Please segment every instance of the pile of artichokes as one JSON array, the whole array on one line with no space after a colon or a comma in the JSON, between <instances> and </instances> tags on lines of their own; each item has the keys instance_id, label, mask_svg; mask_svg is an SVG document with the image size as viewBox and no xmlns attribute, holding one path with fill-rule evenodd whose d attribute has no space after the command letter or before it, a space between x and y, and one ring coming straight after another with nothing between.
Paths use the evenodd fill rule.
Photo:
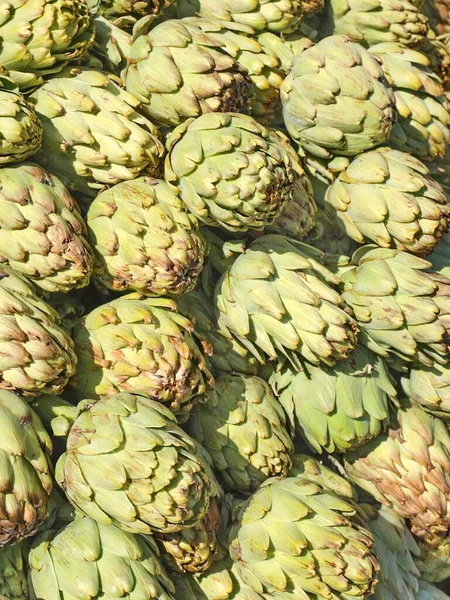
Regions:
<instances>
[{"instance_id":1,"label":"pile of artichokes","mask_svg":"<svg viewBox=\"0 0 450 600\"><path fill-rule=\"evenodd\" d=\"M450 0L0 0L0 600L450 600Z\"/></svg>"}]
</instances>

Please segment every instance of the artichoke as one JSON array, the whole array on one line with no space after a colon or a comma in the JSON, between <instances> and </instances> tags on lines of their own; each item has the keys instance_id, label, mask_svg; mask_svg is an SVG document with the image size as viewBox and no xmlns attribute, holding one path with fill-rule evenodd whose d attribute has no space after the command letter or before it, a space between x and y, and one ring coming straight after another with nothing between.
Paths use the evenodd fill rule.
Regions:
<instances>
[{"instance_id":1,"label":"artichoke","mask_svg":"<svg viewBox=\"0 0 450 600\"><path fill-rule=\"evenodd\" d=\"M38 150L42 142L43 132L42 125L35 112L26 101L14 82L4 73L0 71L0 165L24 161Z\"/></svg>"},{"instance_id":2,"label":"artichoke","mask_svg":"<svg viewBox=\"0 0 450 600\"><path fill-rule=\"evenodd\" d=\"M78 359L78 369L71 382L81 398L107 396L122 392L140 393L165 404L175 413L181 422L187 419L195 397L205 391L205 380L210 378L203 356L192 335L193 323L176 311L176 303L167 299L144 299L137 295L128 295L105 304L95 309L84 318L74 337L75 349Z\"/></svg>"},{"instance_id":3,"label":"artichoke","mask_svg":"<svg viewBox=\"0 0 450 600\"><path fill-rule=\"evenodd\" d=\"M446 537L439 541L439 545L435 547L425 542L419 542L420 554L416 559L416 564L420 572L420 576L425 580L431 582L442 582L450 577L450 538Z\"/></svg>"},{"instance_id":4,"label":"artichoke","mask_svg":"<svg viewBox=\"0 0 450 600\"><path fill-rule=\"evenodd\" d=\"M94 42L94 27L86 0L5 0L0 3L0 65L9 70L11 76L23 91L29 92L43 84L45 79L59 73L68 62L81 58Z\"/></svg>"},{"instance_id":5,"label":"artichoke","mask_svg":"<svg viewBox=\"0 0 450 600\"><path fill-rule=\"evenodd\" d=\"M428 21L425 15L421 13L415 0L377 0L361 2L357 0L331 0L327 3L329 24L333 33L346 35L350 39L365 46L372 46L379 43L388 42L397 42L410 46L420 44L426 37L428 29Z\"/></svg>"},{"instance_id":6,"label":"artichoke","mask_svg":"<svg viewBox=\"0 0 450 600\"><path fill-rule=\"evenodd\" d=\"M446 533L450 524L450 435L445 424L425 411L417 405L410 405L405 401L403 407L398 410L397 418L388 431L355 450L346 453L344 457L346 471L351 480L374 497L379 502L390 507L399 515L410 520L412 532L418 537L433 543Z\"/></svg>"},{"instance_id":7,"label":"artichoke","mask_svg":"<svg viewBox=\"0 0 450 600\"><path fill-rule=\"evenodd\" d=\"M178 188L181 199L198 219L209 225L220 226L231 231L261 230L278 216L286 203L293 197L296 180L304 174L296 155L284 135L268 129L249 116L234 113L224 114L215 113L188 120L176 128L168 135L166 143L168 151L165 164L165 179Z\"/></svg>"},{"instance_id":8,"label":"artichoke","mask_svg":"<svg viewBox=\"0 0 450 600\"><path fill-rule=\"evenodd\" d=\"M227 335L218 329L217 318L210 300L203 292L197 290L184 295L177 300L178 310L194 323L194 332L201 340L207 353L206 360L208 367L216 373L230 373L234 372L252 374L256 374L258 362L248 349L232 337Z\"/></svg>"},{"instance_id":9,"label":"artichoke","mask_svg":"<svg viewBox=\"0 0 450 600\"><path fill-rule=\"evenodd\" d=\"M375 544L374 549L380 564L379 580L372 600L416 600L419 584L420 573L415 563L420 554L419 547L407 527L405 520L389 508L383 506L379 509L365 504L364 509L369 519L368 528L374 536Z\"/></svg>"},{"instance_id":10,"label":"artichoke","mask_svg":"<svg viewBox=\"0 0 450 600\"><path fill-rule=\"evenodd\" d=\"M383 360L363 347L358 347L348 360L338 362L335 367L324 370L319 366L307 365L304 371L296 372L286 364L281 371L275 371L271 376L269 382L274 389L289 419L292 429L301 437L305 438L315 452L345 452L349 449L354 448L379 435L388 419L390 403L396 403L396 391L386 366Z\"/></svg>"},{"instance_id":11,"label":"artichoke","mask_svg":"<svg viewBox=\"0 0 450 600\"><path fill-rule=\"evenodd\" d=\"M34 541L29 554L30 575L30 600L58 600L65 598L72 600L98 599L109 600L124 598L131 600L173 600L173 584L159 562L157 546L152 539L122 531L114 526L101 524L88 517L78 517L59 530L53 527L39 534Z\"/></svg>"},{"instance_id":12,"label":"artichoke","mask_svg":"<svg viewBox=\"0 0 450 600\"><path fill-rule=\"evenodd\" d=\"M143 396L122 393L96 401L86 400L78 405L78 415L67 434L67 452L60 457L56 466L56 478L72 504L99 523L115 525L131 533L172 533L195 526L207 513L211 496L216 493L217 488L207 464L194 441L177 425L175 417L167 408Z\"/></svg>"},{"instance_id":13,"label":"artichoke","mask_svg":"<svg viewBox=\"0 0 450 600\"><path fill-rule=\"evenodd\" d=\"M286 417L267 383L258 377L239 375L225 375L216 379L214 389L207 393L193 411L186 427L188 433L205 447L212 459L213 468L224 489L247 496L255 491L263 481L272 476L286 476L292 466L291 456L294 451L294 446L286 428Z\"/></svg>"},{"instance_id":14,"label":"artichoke","mask_svg":"<svg viewBox=\"0 0 450 600\"><path fill-rule=\"evenodd\" d=\"M281 69L286 76L292 69L294 62L296 56L314 45L313 41L307 37L299 36L296 34L284 38L269 32L263 32L258 37L258 41L266 53L274 56L278 59ZM306 8L307 2L303 1L303 7ZM313 4L316 0L312 0L309 4Z\"/></svg>"},{"instance_id":15,"label":"artichoke","mask_svg":"<svg viewBox=\"0 0 450 600\"><path fill-rule=\"evenodd\" d=\"M242 509L230 535L230 554L244 583L259 593L266 593L272 596L285 593L292 598L305 598L310 597L343 599L370 596L377 581L378 562L373 551L373 537L364 527L364 521L352 499L345 495L348 489L348 483L340 477L333 477L334 489L328 488L328 476L318 462L309 457L303 457L305 468L303 473L284 479L272 478L263 483ZM314 472L311 478L307 475L310 469Z\"/></svg>"},{"instance_id":16,"label":"artichoke","mask_svg":"<svg viewBox=\"0 0 450 600\"><path fill-rule=\"evenodd\" d=\"M443 237L441 241L437 246L432 254L427 257L427 261L428 259L432 265L433 270L449 278L450 278L450 232Z\"/></svg>"},{"instance_id":17,"label":"artichoke","mask_svg":"<svg viewBox=\"0 0 450 600\"><path fill-rule=\"evenodd\" d=\"M383 248L393 247L421 255L430 253L447 230L450 222L450 205L441 186L428 177L428 170L423 163L406 153L386 148L381 148L358 155L339 175L332 185L328 188L325 198L327 209L335 211L340 226L348 236L359 243L372 242Z\"/></svg>"},{"instance_id":18,"label":"artichoke","mask_svg":"<svg viewBox=\"0 0 450 600\"><path fill-rule=\"evenodd\" d=\"M398 357L403 361L411 362L417 360L428 366L432 366L435 361L443 363L447 361L449 348L448 335L450 328L450 279L436 274L423 272L431 266L429 262L421 258L402 251L391 249L373 249L369 245L354 253L353 261L358 267L352 267L341 275L343 290L342 297L353 310L361 330L360 341L375 353L392 359Z\"/></svg>"},{"instance_id":19,"label":"artichoke","mask_svg":"<svg viewBox=\"0 0 450 600\"><path fill-rule=\"evenodd\" d=\"M297 369L302 357L314 364L334 365L337 361L346 358L356 345L356 327L341 296L333 287L339 283L339 278L321 264L324 255L320 251L305 244L273 234L259 237L234 262L217 284L215 302L219 317L219 328L227 335L232 336L252 353L263 364L267 362L265 356L273 360L285 355Z\"/></svg>"},{"instance_id":20,"label":"artichoke","mask_svg":"<svg viewBox=\"0 0 450 600\"><path fill-rule=\"evenodd\" d=\"M23 399L7 391L0 391L0 421L2 425L2 434L0 438L0 454L1 458L0 479L0 504L2 508L0 515L0 546L20 541L29 536L34 535L39 525L46 519L48 511L48 499L53 487L52 469L49 457L52 451L52 443L39 418ZM16 563L20 560L17 552L14 558L10 553L10 559ZM1 556L0 561L0 572L6 568Z\"/></svg>"},{"instance_id":21,"label":"artichoke","mask_svg":"<svg viewBox=\"0 0 450 600\"><path fill-rule=\"evenodd\" d=\"M429 59L420 52L396 43L384 43L371 47L370 52L380 60L387 80L393 89L398 118L393 128L389 144L395 149L406 152L425 162L434 160L445 155L450 139L450 114L441 79L431 71Z\"/></svg>"},{"instance_id":22,"label":"artichoke","mask_svg":"<svg viewBox=\"0 0 450 600\"><path fill-rule=\"evenodd\" d=\"M119 182L136 178L140 173L153 175L157 172L164 151L157 128L146 118L136 112L140 102L129 93L120 88L113 78L99 71L84 69L66 69L60 76L49 81L29 98L44 126L43 143L39 152L34 156L34 160L60 177L69 189L94 197L98 192Z\"/></svg>"},{"instance_id":23,"label":"artichoke","mask_svg":"<svg viewBox=\"0 0 450 600\"><path fill-rule=\"evenodd\" d=\"M419 589L418 593L415 598L415 600L450 600L450 596L435 586L425 581L421 580L419 582Z\"/></svg>"},{"instance_id":24,"label":"artichoke","mask_svg":"<svg viewBox=\"0 0 450 600\"><path fill-rule=\"evenodd\" d=\"M85 238L87 230L76 203L60 180L37 165L30 163L22 163L21 165L0 169L0 262L32 280L36 286L47 292L64 292L88 285L93 267L93 253Z\"/></svg>"},{"instance_id":25,"label":"artichoke","mask_svg":"<svg viewBox=\"0 0 450 600\"><path fill-rule=\"evenodd\" d=\"M205 250L205 244L198 232L196 219L190 215L174 190L164 182L142 177L130 182L123 182L99 194L90 206L87 216L89 239L95 253L94 271L97 281L113 291L136 291L154 296L171 295L177 296L189 291L195 286L197 278L202 269Z\"/></svg>"},{"instance_id":26,"label":"artichoke","mask_svg":"<svg viewBox=\"0 0 450 600\"><path fill-rule=\"evenodd\" d=\"M177 125L189 118L197 117L205 113L237 111L247 106L253 92L252 83L245 68L241 67L236 60L224 52L224 43L204 32L192 23L179 20L169 20L159 24L148 33L144 29L136 34L130 49L126 51L127 57L127 65L124 76L127 91L134 95L142 105L141 108L152 121L169 126Z\"/></svg>"},{"instance_id":27,"label":"artichoke","mask_svg":"<svg viewBox=\"0 0 450 600\"><path fill-rule=\"evenodd\" d=\"M231 21L249 26L256 31L271 31L277 33L287 33L296 31L302 17L303 0L242 0L238 3L234 0L177 0L178 16L182 18L197 15L208 18L221 19L225 21Z\"/></svg>"},{"instance_id":28,"label":"artichoke","mask_svg":"<svg viewBox=\"0 0 450 600\"><path fill-rule=\"evenodd\" d=\"M117 26L126 29L131 28L141 17L146 17L150 23L162 15L164 11L174 3L174 0L100 0L99 11L103 16L112 22Z\"/></svg>"},{"instance_id":29,"label":"artichoke","mask_svg":"<svg viewBox=\"0 0 450 600\"><path fill-rule=\"evenodd\" d=\"M347 257L352 255L358 246L342 229L339 225L335 211L321 209L319 204L316 214L314 226L303 241L313 246L330 255Z\"/></svg>"},{"instance_id":30,"label":"artichoke","mask_svg":"<svg viewBox=\"0 0 450 600\"><path fill-rule=\"evenodd\" d=\"M0 548L0 598L7 600L29 600L29 594L26 571L26 562L24 556L24 544L16 544L12 545L8 544Z\"/></svg>"},{"instance_id":31,"label":"artichoke","mask_svg":"<svg viewBox=\"0 0 450 600\"><path fill-rule=\"evenodd\" d=\"M155 535L164 551L163 559L169 566L171 570L185 574L200 574L206 571L210 568L217 549L217 531L220 519L220 513L216 501L212 498L209 510L205 517L198 523L189 529L184 529L179 532Z\"/></svg>"},{"instance_id":32,"label":"artichoke","mask_svg":"<svg viewBox=\"0 0 450 600\"><path fill-rule=\"evenodd\" d=\"M437 416L443 418L450 419L450 363L443 364L435 363L433 366L427 367L421 364L413 365L407 374L401 377L401 381L404 392L411 400L418 403L426 410Z\"/></svg>"},{"instance_id":33,"label":"artichoke","mask_svg":"<svg viewBox=\"0 0 450 600\"><path fill-rule=\"evenodd\" d=\"M335 155L352 156L386 142L391 132L395 117L394 99L393 94L385 79L380 64L368 51L343 36L330 36L296 57L292 70L281 86L281 97L285 124L291 136L308 154L325 159L330 159Z\"/></svg>"},{"instance_id":34,"label":"artichoke","mask_svg":"<svg viewBox=\"0 0 450 600\"><path fill-rule=\"evenodd\" d=\"M61 392L76 369L76 358L73 348L73 343L68 334L59 325L60 320L57 312L37 296L33 287L23 278L6 267L0 266L0 389L16 392L28 398L42 394L57 394Z\"/></svg>"}]
</instances>

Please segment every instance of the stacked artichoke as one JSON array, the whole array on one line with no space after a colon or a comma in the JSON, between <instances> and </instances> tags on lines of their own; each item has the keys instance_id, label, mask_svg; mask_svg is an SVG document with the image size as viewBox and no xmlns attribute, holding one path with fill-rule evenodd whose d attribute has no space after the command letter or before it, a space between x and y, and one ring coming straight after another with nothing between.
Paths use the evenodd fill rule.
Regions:
<instances>
[{"instance_id":1,"label":"stacked artichoke","mask_svg":"<svg viewBox=\"0 0 450 600\"><path fill-rule=\"evenodd\" d=\"M7 0L0 5L0 600L450 600L450 5L448 0Z\"/></svg>"}]
</instances>

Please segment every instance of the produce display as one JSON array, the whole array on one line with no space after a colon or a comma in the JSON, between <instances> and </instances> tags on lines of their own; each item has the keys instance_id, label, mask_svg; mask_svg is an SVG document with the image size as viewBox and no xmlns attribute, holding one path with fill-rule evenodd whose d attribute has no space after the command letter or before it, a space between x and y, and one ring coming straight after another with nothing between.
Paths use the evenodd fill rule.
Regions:
<instances>
[{"instance_id":1,"label":"produce display","mask_svg":"<svg viewBox=\"0 0 450 600\"><path fill-rule=\"evenodd\" d=\"M0 600L450 600L450 0L0 0Z\"/></svg>"}]
</instances>

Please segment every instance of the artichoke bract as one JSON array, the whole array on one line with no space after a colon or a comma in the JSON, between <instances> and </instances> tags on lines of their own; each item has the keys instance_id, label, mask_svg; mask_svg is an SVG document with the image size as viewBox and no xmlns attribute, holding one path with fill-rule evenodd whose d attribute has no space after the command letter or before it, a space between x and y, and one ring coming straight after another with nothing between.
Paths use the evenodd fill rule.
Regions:
<instances>
[{"instance_id":1,"label":"artichoke bract","mask_svg":"<svg viewBox=\"0 0 450 600\"><path fill-rule=\"evenodd\" d=\"M278 216L286 203L293 197L295 183L303 171L293 150L284 135L268 129L249 116L235 113L220 114L216 113L189 120L176 128L169 134L166 142L168 151L165 164L165 179L178 188L181 199L199 220L209 225L222 227L231 231L261 230Z\"/></svg>"},{"instance_id":2,"label":"artichoke bract","mask_svg":"<svg viewBox=\"0 0 450 600\"><path fill-rule=\"evenodd\" d=\"M71 338L59 325L60 320L57 312L36 295L34 288L23 278L4 266L0 267L0 388L28 397L34 397L40 394L57 394L61 392L76 369L76 359Z\"/></svg>"},{"instance_id":3,"label":"artichoke bract","mask_svg":"<svg viewBox=\"0 0 450 600\"><path fill-rule=\"evenodd\" d=\"M433 161L438 157L444 158L450 141L450 113L442 82L438 76L432 72L428 58L420 52L396 43L382 43L370 48L370 52L380 60L387 80L393 89L398 118L393 128L389 142L390 146L398 150L410 153L424 162Z\"/></svg>"},{"instance_id":4,"label":"artichoke bract","mask_svg":"<svg viewBox=\"0 0 450 600\"><path fill-rule=\"evenodd\" d=\"M428 367L420 364L413 365L408 373L401 378L401 382L403 390L410 399L418 403L426 410L441 418L450 419L450 362L442 365L436 362L433 366Z\"/></svg>"},{"instance_id":5,"label":"artichoke bract","mask_svg":"<svg viewBox=\"0 0 450 600\"><path fill-rule=\"evenodd\" d=\"M2 507L0 518L0 546L20 541L29 536L34 535L39 525L46 519L48 511L48 499L53 489L52 469L49 457L52 451L51 440L39 418L26 402L14 394L1 390L0 395L0 418L2 425L2 433L0 441L0 455L1 459L0 476L0 503Z\"/></svg>"},{"instance_id":6,"label":"artichoke bract","mask_svg":"<svg viewBox=\"0 0 450 600\"><path fill-rule=\"evenodd\" d=\"M330 36L302 53L295 58L293 68L281 86L281 97L285 125L291 136L307 153L320 158L329 159L336 155L352 156L386 142L390 135L395 118L394 96L385 78L380 64L368 51L344 36Z\"/></svg>"},{"instance_id":7,"label":"artichoke bract","mask_svg":"<svg viewBox=\"0 0 450 600\"><path fill-rule=\"evenodd\" d=\"M29 590L27 580L26 565L26 561L24 557L24 548L22 544L13 544L0 547L0 598L7 600L29 600Z\"/></svg>"},{"instance_id":8,"label":"artichoke bract","mask_svg":"<svg viewBox=\"0 0 450 600\"><path fill-rule=\"evenodd\" d=\"M272 595L287 593L292 598L305 598L309 597L342 599L356 597L363 598L371 594L377 580L378 562L373 550L373 537L364 526L365 522L356 505L346 494L349 486L347 481L337 475L332 478L333 488L329 487L326 469L311 457L304 457L298 461L299 474L285 479L272 478L263 483L242 509L230 535L230 556L235 561L238 574L245 583L257 592ZM305 467L301 473L301 461Z\"/></svg>"},{"instance_id":9,"label":"artichoke bract","mask_svg":"<svg viewBox=\"0 0 450 600\"><path fill-rule=\"evenodd\" d=\"M99 523L115 525L131 533L171 533L194 526L206 515L211 497L215 489L211 474L202 456L198 453L196 443L177 425L174 415L166 408L146 397L123 393L99 401L85 400L78 406L79 414L70 428L67 438L67 450L58 461L56 468L56 478L72 504Z\"/></svg>"},{"instance_id":10,"label":"artichoke bract","mask_svg":"<svg viewBox=\"0 0 450 600\"><path fill-rule=\"evenodd\" d=\"M420 406L408 404L405 400L403 407L397 412L397 419L386 433L358 448L345 454L345 468L350 479L376 499L410 521L412 532L418 537L423 538L432 543L446 533L450 524L450 437L447 427L442 421L426 412Z\"/></svg>"},{"instance_id":11,"label":"artichoke bract","mask_svg":"<svg viewBox=\"0 0 450 600\"><path fill-rule=\"evenodd\" d=\"M71 382L81 398L97 398L123 392L140 393L169 406L181 421L186 421L196 396L203 393L210 376L206 366L204 357L192 334L193 324L178 312L175 304L172 300L143 298L138 295L129 295L100 306L84 317L74 336L75 349L78 359L78 369Z\"/></svg>"},{"instance_id":12,"label":"artichoke bract","mask_svg":"<svg viewBox=\"0 0 450 600\"><path fill-rule=\"evenodd\" d=\"M86 239L87 230L75 201L59 179L36 164L30 163L23 164L0 169L0 261L33 281L36 286L47 292L67 292L72 289L87 286L92 273L94 260L93 253Z\"/></svg>"},{"instance_id":13,"label":"artichoke bract","mask_svg":"<svg viewBox=\"0 0 450 600\"><path fill-rule=\"evenodd\" d=\"M22 94L18 89L16 84L7 75L0 72L0 165L24 161L38 150L41 144L43 135L43 127L34 110L25 100Z\"/></svg>"},{"instance_id":14,"label":"artichoke bract","mask_svg":"<svg viewBox=\"0 0 450 600\"><path fill-rule=\"evenodd\" d=\"M177 7L179 18L197 15L204 17L231 21L252 27L256 31L272 31L278 33L287 33L296 31L302 17L302 0L242 0L238 3L234 0L177 0Z\"/></svg>"},{"instance_id":15,"label":"artichoke bract","mask_svg":"<svg viewBox=\"0 0 450 600\"><path fill-rule=\"evenodd\" d=\"M59 72L68 62L81 58L94 42L94 27L86 0L8 0L0 3L0 64L7 69L22 91L28 92L42 85L45 79Z\"/></svg>"},{"instance_id":16,"label":"artichoke bract","mask_svg":"<svg viewBox=\"0 0 450 600\"><path fill-rule=\"evenodd\" d=\"M441 540L438 546L435 547L424 542L419 542L420 556L416 560L416 564L420 572L421 577L426 581L433 582L439 582L444 581L450 577L450 538L446 537Z\"/></svg>"},{"instance_id":17,"label":"artichoke bract","mask_svg":"<svg viewBox=\"0 0 450 600\"><path fill-rule=\"evenodd\" d=\"M450 278L450 232L448 232L442 239L435 249L433 253L426 258L432 265L432 269L437 272L449 278Z\"/></svg>"},{"instance_id":18,"label":"artichoke bract","mask_svg":"<svg viewBox=\"0 0 450 600\"><path fill-rule=\"evenodd\" d=\"M306 365L304 371L296 372L287 365L280 371L275 371L271 376L269 382L277 393L278 399L288 416L292 428L300 437L304 437L315 452L343 452L358 446L380 434L388 420L390 404L396 402L397 393L387 367L382 359L363 347L357 347L351 357L326 370L318 366Z\"/></svg>"},{"instance_id":19,"label":"artichoke bract","mask_svg":"<svg viewBox=\"0 0 450 600\"><path fill-rule=\"evenodd\" d=\"M397 357L406 362L418 361L430 367L435 361L445 364L448 358L450 322L450 279L437 274L424 272L431 266L429 262L421 258L402 251L391 249L376 249L367 245L354 253L353 262L357 267L352 267L341 275L343 289L342 296L353 310L361 330L360 341L370 349L381 356L393 359Z\"/></svg>"},{"instance_id":20,"label":"artichoke bract","mask_svg":"<svg viewBox=\"0 0 450 600\"><path fill-rule=\"evenodd\" d=\"M30 600L58 600L65 598L73 600L98 599L113 600L125 597L129 600L173 600L173 584L159 561L157 548L153 539L131 534L110 525L100 524L87 517L78 517L59 530L53 527L40 533L33 542L29 556Z\"/></svg>"},{"instance_id":21,"label":"artichoke bract","mask_svg":"<svg viewBox=\"0 0 450 600\"><path fill-rule=\"evenodd\" d=\"M122 182L99 194L91 204L87 216L89 239L95 253L94 272L97 280L110 289L117 291L133 290L154 296L171 295L178 296L193 289L202 269L206 245L199 233L196 219L189 213L174 189L163 181L141 177L129 182Z\"/></svg>"},{"instance_id":22,"label":"artichoke bract","mask_svg":"<svg viewBox=\"0 0 450 600\"><path fill-rule=\"evenodd\" d=\"M347 235L359 243L372 242L383 248L393 247L416 254L423 255L430 253L448 229L450 221L450 205L441 186L432 180L425 165L407 153L385 148L382 148L363 153L353 159L349 166L342 171L327 191L325 196L326 208L335 212L339 223Z\"/></svg>"},{"instance_id":23,"label":"artichoke bract","mask_svg":"<svg viewBox=\"0 0 450 600\"><path fill-rule=\"evenodd\" d=\"M103 16L119 27L125 29L131 28L137 21L143 17L147 17L150 23L162 15L164 11L174 3L174 0L100 0L99 11Z\"/></svg>"},{"instance_id":24,"label":"artichoke bract","mask_svg":"<svg viewBox=\"0 0 450 600\"><path fill-rule=\"evenodd\" d=\"M185 429L209 452L216 475L225 489L247 495L256 490L263 481L270 477L287 475L292 464L291 457L294 451L293 443L286 427L286 415L266 382L258 377L252 377L241 375L225 375L216 379L214 388L205 395L202 402L195 407Z\"/></svg>"},{"instance_id":25,"label":"artichoke bract","mask_svg":"<svg viewBox=\"0 0 450 600\"><path fill-rule=\"evenodd\" d=\"M356 344L356 326L341 296L334 288L340 279L320 263L324 253L312 247L278 235L272 234L258 238L234 262L217 284L215 302L219 317L219 328L229 335L233 336L264 365L268 359L287 356L296 369L303 358L314 364L322 363L332 365L348 356Z\"/></svg>"},{"instance_id":26,"label":"artichoke bract","mask_svg":"<svg viewBox=\"0 0 450 600\"><path fill-rule=\"evenodd\" d=\"M148 33L136 35L130 49L124 76L127 91L134 95L142 105L141 110L151 119L160 124L170 126L178 125L187 119L211 112L236 112L247 106L253 93L252 82L245 70L234 58L223 51L224 44L192 23L179 20L169 20L158 25Z\"/></svg>"},{"instance_id":27,"label":"artichoke bract","mask_svg":"<svg viewBox=\"0 0 450 600\"><path fill-rule=\"evenodd\" d=\"M102 72L85 68L76 68L63 71L60 76L49 81L31 96L30 100L43 124L44 132L42 145L34 160L61 178L68 188L92 197L104 189L122 181L134 179L141 174L154 175L158 170L164 151L157 128L149 120L138 113L139 101L119 86L112 77Z\"/></svg>"},{"instance_id":28,"label":"artichoke bract","mask_svg":"<svg viewBox=\"0 0 450 600\"><path fill-rule=\"evenodd\" d=\"M443 591L434 585L427 582L423 580L419 580L419 589L418 593L415 598L415 600L449 600L449 596Z\"/></svg>"},{"instance_id":29,"label":"artichoke bract","mask_svg":"<svg viewBox=\"0 0 450 600\"><path fill-rule=\"evenodd\" d=\"M428 21L425 15L421 13L417 2L405 0L375 0L363 2L356 0L331 0L327 3L329 23L334 34L345 34L353 41L368 46L384 42L397 42L407 45L417 45L426 39L428 28Z\"/></svg>"}]
</instances>

